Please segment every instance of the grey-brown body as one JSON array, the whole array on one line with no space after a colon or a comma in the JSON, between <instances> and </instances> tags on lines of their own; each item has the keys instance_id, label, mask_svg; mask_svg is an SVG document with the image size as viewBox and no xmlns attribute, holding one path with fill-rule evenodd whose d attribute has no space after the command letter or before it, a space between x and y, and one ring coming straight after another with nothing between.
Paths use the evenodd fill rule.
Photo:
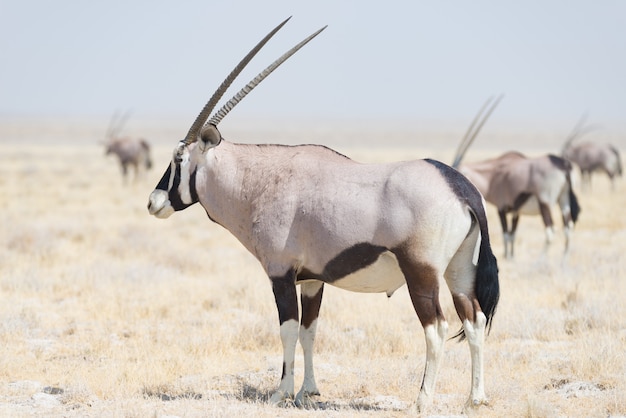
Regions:
<instances>
[{"instance_id":1,"label":"grey-brown body","mask_svg":"<svg viewBox=\"0 0 626 418\"><path fill-rule=\"evenodd\" d=\"M546 238L546 250L551 242L554 234L551 207L558 204L563 220L565 240L565 254L569 248L571 232L580 210L577 199L572 189L571 178L571 165L567 160L550 154L530 159L519 151L509 151L497 157L478 162L462 163L467 151L479 133L481 128L502 99L502 95L495 99L489 98L480 110L470 125L456 152L452 165L466 176L479 190L486 200L497 208L502 226L505 258L514 257L514 242L520 214L531 215L541 215L545 226ZM512 215L511 225L508 221L508 214Z\"/></svg>"},{"instance_id":2,"label":"grey-brown body","mask_svg":"<svg viewBox=\"0 0 626 418\"><path fill-rule=\"evenodd\" d=\"M615 177L622 176L622 165L619 152L612 144L599 144L595 142L583 142L578 144L568 144L563 151L563 157L569 160L579 167L581 175L582 184L587 188L591 188L591 176L593 172L604 172L609 178L614 188L614 183Z\"/></svg>"},{"instance_id":3,"label":"grey-brown body","mask_svg":"<svg viewBox=\"0 0 626 418\"><path fill-rule=\"evenodd\" d=\"M569 249L571 234L580 209L571 184L571 165L568 161L553 155L546 155L533 158L529 158L518 152L512 151L495 158L479 162L462 164L458 169L475 184L487 201L497 208L502 227L506 258L513 258L515 235L520 215L541 215L546 231L546 248L551 243L554 233L554 223L552 219L551 208L557 204L562 217L565 240L565 253ZM511 215L511 221L509 226L508 215Z\"/></svg>"},{"instance_id":4,"label":"grey-brown body","mask_svg":"<svg viewBox=\"0 0 626 418\"><path fill-rule=\"evenodd\" d=\"M105 155L115 155L119 162L125 182L128 178L128 174L129 168L133 168L135 180L139 175L141 170L145 169L147 170L152 167L152 162L150 154L150 144L144 139L138 139L126 137L114 138L109 139L106 145Z\"/></svg>"}]
</instances>

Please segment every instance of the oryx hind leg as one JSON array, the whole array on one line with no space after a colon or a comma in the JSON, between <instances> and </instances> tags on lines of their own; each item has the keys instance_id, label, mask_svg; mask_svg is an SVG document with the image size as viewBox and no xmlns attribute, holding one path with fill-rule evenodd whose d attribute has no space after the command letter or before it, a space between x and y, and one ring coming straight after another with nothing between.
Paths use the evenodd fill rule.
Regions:
<instances>
[{"instance_id":1,"label":"oryx hind leg","mask_svg":"<svg viewBox=\"0 0 626 418\"><path fill-rule=\"evenodd\" d=\"M295 280L295 271L290 271L283 277L270 276L277 306L280 325L280 336L283 348L283 366L280 384L277 390L271 397L270 402L274 404L279 404L285 400L293 398L294 392L294 368L295 350L298 338L298 305Z\"/></svg>"},{"instance_id":2,"label":"oryx hind leg","mask_svg":"<svg viewBox=\"0 0 626 418\"><path fill-rule=\"evenodd\" d=\"M422 383L416 405L418 411L422 411L432 403L438 371L443 355L444 342L447 334L448 326L439 303L439 283L440 273L430 264L416 260L405 251L395 251L401 269L406 279L408 290L415 310L424 329L426 345L426 359Z\"/></svg>"},{"instance_id":3,"label":"oryx hind leg","mask_svg":"<svg viewBox=\"0 0 626 418\"><path fill-rule=\"evenodd\" d=\"M475 228L462 244L450 262L444 275L452 296L457 313L462 323L462 332L461 336L467 338L469 344L471 359L471 391L466 406L477 406L488 403L484 388L484 374L483 351L486 323L486 318L475 295L476 265L478 257L478 249L480 242L478 235L478 228Z\"/></svg>"},{"instance_id":4,"label":"oryx hind leg","mask_svg":"<svg viewBox=\"0 0 626 418\"><path fill-rule=\"evenodd\" d=\"M313 349L317 325L317 321L322 300L324 283L320 281L310 281L301 284L301 302L302 308L301 321L299 333L299 340L303 350L304 360L304 378L302 387L296 396L295 401L297 406L307 406L310 401L311 396L320 395L315 379L313 361Z\"/></svg>"},{"instance_id":5,"label":"oryx hind leg","mask_svg":"<svg viewBox=\"0 0 626 418\"><path fill-rule=\"evenodd\" d=\"M550 209L549 205L543 202L539 202L539 207L542 218L545 228L546 238L545 249L546 253L548 249L553 240L554 234L554 227Z\"/></svg>"},{"instance_id":6,"label":"oryx hind leg","mask_svg":"<svg viewBox=\"0 0 626 418\"><path fill-rule=\"evenodd\" d=\"M512 219L510 235L509 237L510 241L510 258L514 258L514 248L516 233L520 217L519 212L514 212L512 216Z\"/></svg>"},{"instance_id":7,"label":"oryx hind leg","mask_svg":"<svg viewBox=\"0 0 626 418\"><path fill-rule=\"evenodd\" d=\"M563 193L559 199L559 205L561 212L562 217L564 234L565 238L565 245L564 254L566 255L569 251L570 243L572 236L574 224L571 205L570 204L570 198L568 193Z\"/></svg>"},{"instance_id":8,"label":"oryx hind leg","mask_svg":"<svg viewBox=\"0 0 626 418\"><path fill-rule=\"evenodd\" d=\"M507 218L509 211L508 209L499 209L498 212L500 220L503 233L503 238L505 250L505 254L504 255L506 259L512 259L514 256L514 247L516 230L518 225L519 219L519 212L512 212L511 227L509 230L508 220Z\"/></svg>"}]
</instances>

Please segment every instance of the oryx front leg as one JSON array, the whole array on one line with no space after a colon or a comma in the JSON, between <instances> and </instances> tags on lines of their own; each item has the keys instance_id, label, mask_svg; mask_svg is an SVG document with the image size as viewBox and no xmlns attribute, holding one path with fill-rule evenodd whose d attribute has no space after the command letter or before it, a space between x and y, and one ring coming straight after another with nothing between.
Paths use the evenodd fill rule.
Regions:
<instances>
[{"instance_id":1,"label":"oryx front leg","mask_svg":"<svg viewBox=\"0 0 626 418\"><path fill-rule=\"evenodd\" d=\"M296 396L295 401L297 406L307 406L311 401L311 397L320 394L315 380L313 362L313 349L317 325L317 321L321 304L323 292L323 282L306 282L301 285L301 296L302 314L299 338L303 350L304 360L304 378L302 387Z\"/></svg>"},{"instance_id":2,"label":"oryx front leg","mask_svg":"<svg viewBox=\"0 0 626 418\"><path fill-rule=\"evenodd\" d=\"M501 223L503 234L503 238L505 250L504 256L508 259L512 259L514 255L514 249L515 233L517 226L519 218L519 214L515 213L513 214L512 219L511 229L509 230L508 224L507 213L507 209L500 209L498 212Z\"/></svg>"},{"instance_id":3,"label":"oryx front leg","mask_svg":"<svg viewBox=\"0 0 626 418\"><path fill-rule=\"evenodd\" d=\"M553 239L554 235L554 228L550 208L546 203L540 202L539 205L540 211L545 227L546 239L545 248L546 253Z\"/></svg>"},{"instance_id":4,"label":"oryx front leg","mask_svg":"<svg viewBox=\"0 0 626 418\"><path fill-rule=\"evenodd\" d=\"M280 384L277 390L271 397L270 402L276 405L287 399L292 399L294 394L294 369L295 349L298 338L298 310L296 289L295 282L295 274L291 272L283 277L272 277L272 283L273 293L274 293L278 311L280 326L280 336L283 347L283 366Z\"/></svg>"},{"instance_id":5,"label":"oryx front leg","mask_svg":"<svg viewBox=\"0 0 626 418\"><path fill-rule=\"evenodd\" d=\"M433 323L424 326L424 330L426 343L426 360L422 383L417 401L417 410L423 412L432 402L435 389L437 376L443 354L444 344L448 329L447 321L442 317L434 319Z\"/></svg>"},{"instance_id":6,"label":"oryx front leg","mask_svg":"<svg viewBox=\"0 0 626 418\"><path fill-rule=\"evenodd\" d=\"M566 201L565 197L561 197L559 201L559 205L561 209L565 240L565 249L564 254L566 255L569 251L570 246L571 236L573 232L574 224L571 207L568 198ZM563 195L569 197L568 193Z\"/></svg>"}]
</instances>

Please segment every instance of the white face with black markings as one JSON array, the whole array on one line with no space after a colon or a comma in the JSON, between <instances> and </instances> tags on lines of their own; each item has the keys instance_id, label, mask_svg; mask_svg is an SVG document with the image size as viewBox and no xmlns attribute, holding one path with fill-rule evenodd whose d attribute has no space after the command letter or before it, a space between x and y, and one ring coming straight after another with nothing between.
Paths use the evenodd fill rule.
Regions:
<instances>
[{"instance_id":1,"label":"white face with black markings","mask_svg":"<svg viewBox=\"0 0 626 418\"><path fill-rule=\"evenodd\" d=\"M196 165L193 161L192 152L195 144L188 146L176 147L172 161L154 190L149 197L149 201L147 206L150 214L162 219L167 218L176 211L182 210L197 202L198 198L196 191L195 181Z\"/></svg>"}]
</instances>

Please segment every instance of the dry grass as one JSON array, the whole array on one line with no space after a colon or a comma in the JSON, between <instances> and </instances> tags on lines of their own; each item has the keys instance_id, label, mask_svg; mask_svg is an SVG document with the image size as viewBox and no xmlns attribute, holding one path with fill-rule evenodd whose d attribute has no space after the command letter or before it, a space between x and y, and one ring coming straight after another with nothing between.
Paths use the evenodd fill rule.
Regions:
<instances>
[{"instance_id":1,"label":"dry grass","mask_svg":"<svg viewBox=\"0 0 626 418\"><path fill-rule=\"evenodd\" d=\"M330 288L326 290L316 346L318 384L323 393L317 411L270 407L264 403L278 383L282 360L276 312L270 287L256 260L222 228L209 222L201 207L193 207L164 221L149 217L145 208L147 197L167 163L174 141L157 145L155 156L157 169L133 185L123 186L114 160L104 158L95 141L71 138L57 146L11 128L0 139L0 191L2 210L0 234L0 416L240 416L406 416L418 392L425 355L423 333L403 287L389 300L383 295L361 295ZM570 256L565 262L560 255L563 242L560 234L547 255L543 253L543 233L539 218L521 218L516 261L500 260L502 297L486 350L486 388L492 404L478 411L480 416L502 417L611 416L626 415L626 219L626 184L622 180L612 194L606 180L597 178L593 192L579 195L583 209ZM465 343L448 342L431 415L458 416L469 391L469 351ZM344 144L340 150L360 160L374 161L431 156L449 161L452 149L369 149ZM489 208L493 245L498 256L503 252L496 212ZM460 326L447 294L441 294L452 331ZM296 385L302 380L301 360L298 356ZM318 142L317 138L302 138L301 142Z\"/></svg>"}]
</instances>

